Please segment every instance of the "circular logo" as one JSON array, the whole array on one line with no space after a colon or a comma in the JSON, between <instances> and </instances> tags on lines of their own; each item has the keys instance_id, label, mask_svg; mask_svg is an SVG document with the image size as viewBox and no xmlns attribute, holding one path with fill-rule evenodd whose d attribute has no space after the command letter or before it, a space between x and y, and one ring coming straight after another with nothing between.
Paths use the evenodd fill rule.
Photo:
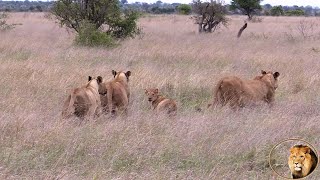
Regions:
<instances>
[{"instance_id":1,"label":"circular logo","mask_svg":"<svg viewBox=\"0 0 320 180\"><path fill-rule=\"evenodd\" d=\"M277 175L287 179L297 179L304 178L311 174L316 168L318 164L318 155L316 149L311 144L304 140L295 138L290 138L292 139L287 139L280 142L273 147L270 153L269 158L269 164L271 168Z\"/></svg>"}]
</instances>

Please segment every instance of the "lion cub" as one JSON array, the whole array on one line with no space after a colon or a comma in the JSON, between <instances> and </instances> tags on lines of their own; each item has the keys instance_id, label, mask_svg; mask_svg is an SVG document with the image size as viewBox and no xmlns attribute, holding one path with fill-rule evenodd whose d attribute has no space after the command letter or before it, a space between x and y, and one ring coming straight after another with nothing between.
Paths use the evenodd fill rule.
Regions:
<instances>
[{"instance_id":1,"label":"lion cub","mask_svg":"<svg viewBox=\"0 0 320 180\"><path fill-rule=\"evenodd\" d=\"M160 95L158 89L154 88L148 88L150 89L145 89L145 93L148 97L148 101L153 103L152 104L153 110L157 110L156 111L157 114L164 113L168 114L170 116L175 116L177 112L177 106L175 101L171 99L165 98L164 96Z\"/></svg>"}]
</instances>

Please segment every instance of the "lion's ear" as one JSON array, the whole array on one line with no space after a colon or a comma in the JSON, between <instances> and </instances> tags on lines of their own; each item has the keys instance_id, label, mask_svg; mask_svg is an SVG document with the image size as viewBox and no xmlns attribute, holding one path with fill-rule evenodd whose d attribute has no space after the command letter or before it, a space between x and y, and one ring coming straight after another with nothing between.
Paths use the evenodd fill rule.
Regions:
<instances>
[{"instance_id":1,"label":"lion's ear","mask_svg":"<svg viewBox=\"0 0 320 180\"><path fill-rule=\"evenodd\" d=\"M263 75L267 74L266 71L262 70L261 71L262 76Z\"/></svg>"},{"instance_id":2,"label":"lion's ear","mask_svg":"<svg viewBox=\"0 0 320 180\"><path fill-rule=\"evenodd\" d=\"M97 79L98 84L102 83L103 79L101 76L98 76Z\"/></svg>"},{"instance_id":3,"label":"lion's ear","mask_svg":"<svg viewBox=\"0 0 320 180\"><path fill-rule=\"evenodd\" d=\"M88 81L91 81L92 79L92 77L90 75L88 78Z\"/></svg>"},{"instance_id":4,"label":"lion's ear","mask_svg":"<svg viewBox=\"0 0 320 180\"><path fill-rule=\"evenodd\" d=\"M145 94L148 94L148 90L147 89L143 89L145 90Z\"/></svg>"},{"instance_id":5,"label":"lion's ear","mask_svg":"<svg viewBox=\"0 0 320 180\"><path fill-rule=\"evenodd\" d=\"M276 80L280 75L280 73L279 72L275 72L273 75Z\"/></svg>"},{"instance_id":6,"label":"lion's ear","mask_svg":"<svg viewBox=\"0 0 320 180\"><path fill-rule=\"evenodd\" d=\"M112 75L115 76L116 76L117 72L114 70L112 70Z\"/></svg>"},{"instance_id":7,"label":"lion's ear","mask_svg":"<svg viewBox=\"0 0 320 180\"><path fill-rule=\"evenodd\" d=\"M305 148L306 152L306 154L310 154L311 152L311 151L310 147L306 146Z\"/></svg>"},{"instance_id":8,"label":"lion's ear","mask_svg":"<svg viewBox=\"0 0 320 180\"><path fill-rule=\"evenodd\" d=\"M131 71L128 71L125 73L127 77L131 76Z\"/></svg>"},{"instance_id":9,"label":"lion's ear","mask_svg":"<svg viewBox=\"0 0 320 180\"><path fill-rule=\"evenodd\" d=\"M160 92L159 91L156 87L155 92L156 93Z\"/></svg>"}]
</instances>

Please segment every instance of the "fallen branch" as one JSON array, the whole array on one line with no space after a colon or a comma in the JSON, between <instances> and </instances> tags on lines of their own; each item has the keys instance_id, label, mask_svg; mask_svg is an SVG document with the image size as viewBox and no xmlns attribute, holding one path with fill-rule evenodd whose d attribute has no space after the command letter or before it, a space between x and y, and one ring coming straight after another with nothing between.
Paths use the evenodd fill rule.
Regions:
<instances>
[{"instance_id":1,"label":"fallen branch","mask_svg":"<svg viewBox=\"0 0 320 180\"><path fill-rule=\"evenodd\" d=\"M237 36L239 39L242 33L247 27L247 22L245 22L245 23L240 29Z\"/></svg>"}]
</instances>

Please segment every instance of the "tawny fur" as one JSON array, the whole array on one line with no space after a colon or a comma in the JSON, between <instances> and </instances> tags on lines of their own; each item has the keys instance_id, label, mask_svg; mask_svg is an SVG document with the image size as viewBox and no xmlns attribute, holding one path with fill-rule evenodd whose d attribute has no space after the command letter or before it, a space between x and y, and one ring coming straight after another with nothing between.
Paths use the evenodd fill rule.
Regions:
<instances>
[{"instance_id":1,"label":"tawny fur","mask_svg":"<svg viewBox=\"0 0 320 180\"><path fill-rule=\"evenodd\" d=\"M158 89L154 88L149 88L151 89L145 89L145 93L148 97L148 102L149 100L152 104L153 109L155 110L157 114L159 114L164 113L169 115L170 116L175 116L177 112L177 106L175 101L171 99L165 97L159 94L159 93Z\"/></svg>"},{"instance_id":2,"label":"tawny fur","mask_svg":"<svg viewBox=\"0 0 320 180\"><path fill-rule=\"evenodd\" d=\"M262 75L256 77L252 80L243 80L235 76L225 77L220 80L217 84L214 90L214 98L213 103L207 106L216 105L220 105L224 106L227 104L229 104L231 108L236 109L257 102L265 102L272 106L275 99L275 91L278 85L277 84L278 78L280 74L277 72L275 73L262 71Z\"/></svg>"},{"instance_id":3,"label":"tawny fur","mask_svg":"<svg viewBox=\"0 0 320 180\"><path fill-rule=\"evenodd\" d=\"M102 78L100 76L96 79L92 79L89 75L89 82L85 86L72 90L72 91L65 102L63 107L62 116L64 118L68 118L74 115L80 118L93 118L96 114L97 116L100 114L100 110L101 104L100 97L98 91L98 87L101 82L102 82Z\"/></svg>"},{"instance_id":4,"label":"tawny fur","mask_svg":"<svg viewBox=\"0 0 320 180\"><path fill-rule=\"evenodd\" d=\"M306 177L308 175L316 168L318 161L318 159L316 155L313 150L309 147L304 145L296 145L291 148L290 149L290 155L288 159L288 163L290 170L292 174L292 178L295 179Z\"/></svg>"},{"instance_id":5,"label":"tawny fur","mask_svg":"<svg viewBox=\"0 0 320 180\"><path fill-rule=\"evenodd\" d=\"M129 79L131 75L131 71L123 72L122 71L118 72L112 70L112 75L113 73L114 78L113 80L105 83L101 83L99 86L99 93L101 98L101 102L103 109L103 111L107 113L110 112L114 115L119 113L117 112L119 111L122 113L127 113L127 108L129 103L130 93L130 89L128 85Z\"/></svg>"}]
</instances>

